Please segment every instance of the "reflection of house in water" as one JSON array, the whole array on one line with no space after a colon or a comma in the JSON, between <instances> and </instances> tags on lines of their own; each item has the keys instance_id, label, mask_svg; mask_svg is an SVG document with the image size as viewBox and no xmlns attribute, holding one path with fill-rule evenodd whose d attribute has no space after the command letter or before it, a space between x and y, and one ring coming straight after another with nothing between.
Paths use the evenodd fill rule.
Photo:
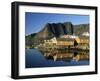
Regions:
<instances>
[{"instance_id":1,"label":"reflection of house in water","mask_svg":"<svg viewBox=\"0 0 100 81\"><path fill-rule=\"evenodd\" d=\"M51 53L53 54L46 53L44 54L45 58L54 60L54 61L66 59L67 60L71 60L73 57L73 53L63 53L59 52L61 53Z\"/></svg>"},{"instance_id":2,"label":"reflection of house in water","mask_svg":"<svg viewBox=\"0 0 100 81\"><path fill-rule=\"evenodd\" d=\"M89 53L83 52L84 53L80 52L81 53L75 52L65 52L61 53L63 52L60 52L56 53L51 53L53 54L49 53L45 53L44 56L46 59L50 59L55 61L60 60L65 61L63 60L69 61L74 60L78 61L83 60L89 60Z\"/></svg>"},{"instance_id":3,"label":"reflection of house in water","mask_svg":"<svg viewBox=\"0 0 100 81\"><path fill-rule=\"evenodd\" d=\"M82 60L89 60L89 54L77 54L74 58L73 56L73 60L79 61Z\"/></svg>"},{"instance_id":4,"label":"reflection of house in water","mask_svg":"<svg viewBox=\"0 0 100 81\"><path fill-rule=\"evenodd\" d=\"M71 60L73 56L73 53L60 53L58 54L54 54L53 57L54 61L59 60L67 59L68 61L68 59Z\"/></svg>"}]
</instances>

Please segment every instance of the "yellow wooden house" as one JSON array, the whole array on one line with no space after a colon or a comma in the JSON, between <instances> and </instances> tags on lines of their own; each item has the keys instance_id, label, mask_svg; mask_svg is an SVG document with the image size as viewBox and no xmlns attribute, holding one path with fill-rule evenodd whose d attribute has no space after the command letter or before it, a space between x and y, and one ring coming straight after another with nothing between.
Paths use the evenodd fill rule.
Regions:
<instances>
[{"instance_id":1,"label":"yellow wooden house","mask_svg":"<svg viewBox=\"0 0 100 81\"><path fill-rule=\"evenodd\" d=\"M57 41L57 46L74 46L74 39L66 38L58 38Z\"/></svg>"}]
</instances>

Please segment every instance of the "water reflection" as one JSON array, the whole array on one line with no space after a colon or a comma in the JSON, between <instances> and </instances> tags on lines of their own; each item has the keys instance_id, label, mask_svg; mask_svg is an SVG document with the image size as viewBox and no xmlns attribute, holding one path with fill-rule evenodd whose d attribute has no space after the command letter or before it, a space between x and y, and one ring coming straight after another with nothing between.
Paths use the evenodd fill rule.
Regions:
<instances>
[{"instance_id":1,"label":"water reflection","mask_svg":"<svg viewBox=\"0 0 100 81\"><path fill-rule=\"evenodd\" d=\"M74 50L66 51L60 51L56 50L52 52L46 52L42 51L43 56L48 60L59 61L60 60L69 62L68 61L70 62L71 61L73 60L76 61L86 60L89 60L89 52L87 51L72 51Z\"/></svg>"},{"instance_id":2,"label":"water reflection","mask_svg":"<svg viewBox=\"0 0 100 81\"><path fill-rule=\"evenodd\" d=\"M85 65L89 65L89 52L83 51L61 51L63 52L59 51L55 50L56 51L51 52L53 51L48 52L50 51L40 51L36 49L26 49L25 52L26 53L25 58L25 67L28 68L32 68L47 67L51 67L66 66L72 66Z\"/></svg>"}]
</instances>

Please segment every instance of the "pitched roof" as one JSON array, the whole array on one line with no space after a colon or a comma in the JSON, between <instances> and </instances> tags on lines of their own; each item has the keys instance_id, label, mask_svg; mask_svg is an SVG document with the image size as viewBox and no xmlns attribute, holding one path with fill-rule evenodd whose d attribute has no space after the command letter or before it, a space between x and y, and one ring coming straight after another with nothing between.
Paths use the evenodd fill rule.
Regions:
<instances>
[{"instance_id":1,"label":"pitched roof","mask_svg":"<svg viewBox=\"0 0 100 81\"><path fill-rule=\"evenodd\" d=\"M74 41L74 39L68 38L58 38L57 41Z\"/></svg>"}]
</instances>

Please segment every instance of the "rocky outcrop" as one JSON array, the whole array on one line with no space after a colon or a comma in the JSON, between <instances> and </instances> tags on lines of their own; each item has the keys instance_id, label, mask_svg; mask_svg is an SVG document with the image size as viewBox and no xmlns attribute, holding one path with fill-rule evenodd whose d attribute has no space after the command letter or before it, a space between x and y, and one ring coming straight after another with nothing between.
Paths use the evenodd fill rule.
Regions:
<instances>
[{"instance_id":1,"label":"rocky outcrop","mask_svg":"<svg viewBox=\"0 0 100 81\"><path fill-rule=\"evenodd\" d=\"M65 35L69 34L72 35L73 33L73 26L71 22L66 22L64 23L47 23L43 29L39 32L36 34L35 38L45 38L58 37L62 35L63 35L67 34Z\"/></svg>"}]
</instances>

